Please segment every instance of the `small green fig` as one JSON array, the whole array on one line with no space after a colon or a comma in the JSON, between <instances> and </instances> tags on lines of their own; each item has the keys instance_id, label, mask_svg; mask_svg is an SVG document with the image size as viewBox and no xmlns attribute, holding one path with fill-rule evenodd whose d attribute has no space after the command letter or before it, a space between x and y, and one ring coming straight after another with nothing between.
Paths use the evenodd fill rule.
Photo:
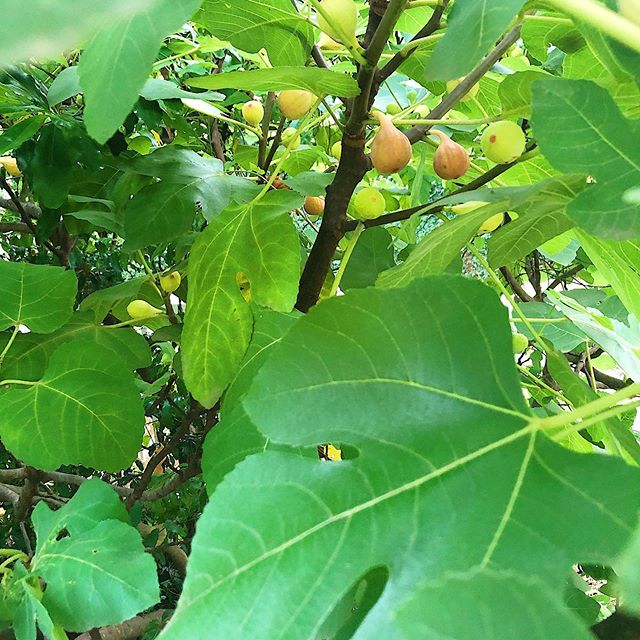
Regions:
<instances>
[{"instance_id":1,"label":"small green fig","mask_svg":"<svg viewBox=\"0 0 640 640\"><path fill-rule=\"evenodd\" d=\"M340 160L342 152L342 143L339 141L333 144L331 148L331 155L337 159Z\"/></svg>"},{"instance_id":2,"label":"small green fig","mask_svg":"<svg viewBox=\"0 0 640 640\"><path fill-rule=\"evenodd\" d=\"M367 220L377 218L384 214L386 207L384 196L376 189L372 187L365 187L356 193L353 202L355 217L361 220Z\"/></svg>"},{"instance_id":3,"label":"small green fig","mask_svg":"<svg viewBox=\"0 0 640 640\"><path fill-rule=\"evenodd\" d=\"M385 109L387 114L392 115L396 115L402 111L402 109L397 103L393 102L387 104Z\"/></svg>"},{"instance_id":4,"label":"small green fig","mask_svg":"<svg viewBox=\"0 0 640 640\"><path fill-rule=\"evenodd\" d=\"M261 103L257 100L250 100L243 105L242 112L244 118L247 123L256 126L262 122L264 115L264 109Z\"/></svg>"},{"instance_id":5,"label":"small green fig","mask_svg":"<svg viewBox=\"0 0 640 640\"><path fill-rule=\"evenodd\" d=\"M138 299L131 301L127 307L127 312L132 319L147 319L162 314L163 312L147 302L143 300Z\"/></svg>"},{"instance_id":6,"label":"small green fig","mask_svg":"<svg viewBox=\"0 0 640 640\"><path fill-rule=\"evenodd\" d=\"M290 127L283 131L281 138L282 145L289 148L289 150L294 150L298 148L301 143L301 139L296 128Z\"/></svg>"},{"instance_id":7,"label":"small green fig","mask_svg":"<svg viewBox=\"0 0 640 640\"><path fill-rule=\"evenodd\" d=\"M518 354L522 353L529 347L529 342L528 338L524 335L520 333L516 333L512 335L512 339L513 353Z\"/></svg>"},{"instance_id":8,"label":"small green fig","mask_svg":"<svg viewBox=\"0 0 640 640\"><path fill-rule=\"evenodd\" d=\"M482 135L481 140L481 147L484 154L488 159L497 164L501 164L513 162L524 153L526 146L526 138L524 133L518 124L512 121L504 120L489 125Z\"/></svg>"},{"instance_id":9,"label":"small green fig","mask_svg":"<svg viewBox=\"0 0 640 640\"><path fill-rule=\"evenodd\" d=\"M181 282L181 277L180 272L174 271L166 275L160 277L160 283L163 290L168 293L172 293L177 290L180 286Z\"/></svg>"}]
</instances>

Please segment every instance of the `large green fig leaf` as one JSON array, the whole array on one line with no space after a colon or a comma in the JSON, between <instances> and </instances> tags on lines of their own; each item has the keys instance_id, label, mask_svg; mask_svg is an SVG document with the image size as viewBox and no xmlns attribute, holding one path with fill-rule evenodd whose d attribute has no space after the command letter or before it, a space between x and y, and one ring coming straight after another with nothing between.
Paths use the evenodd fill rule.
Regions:
<instances>
[{"instance_id":1,"label":"large green fig leaf","mask_svg":"<svg viewBox=\"0 0 640 640\"><path fill-rule=\"evenodd\" d=\"M73 271L55 267L0 261L0 331L12 326L24 325L36 333L49 333L61 327L71 316L77 288L77 279Z\"/></svg>"},{"instance_id":2,"label":"large green fig leaf","mask_svg":"<svg viewBox=\"0 0 640 640\"><path fill-rule=\"evenodd\" d=\"M5 357L0 367L0 374L4 379L9 378L30 381L36 381L43 377L51 355L60 346L77 340L90 341L104 346L119 354L131 370L149 366L151 362L151 352L144 337L131 328L120 328L114 329L108 326L93 324L91 312L80 312L73 315L69 322L56 331L45 336L32 333L19 333ZM0 351L5 344L0 335Z\"/></svg>"},{"instance_id":3,"label":"large green fig leaf","mask_svg":"<svg viewBox=\"0 0 640 640\"><path fill-rule=\"evenodd\" d=\"M405 640L478 639L491 638L509 640L520 638L535 640L563 639L568 640L591 640L593 636L570 610L563 606L560 599L550 597L542 580L523 575L515 570L511 572L482 570L446 576L440 581L433 583L427 579L399 608L397 615L399 633L387 637ZM455 593L456 608L463 613L452 616L452 593ZM543 625L541 623L542 612L546 612ZM427 610L425 602L430 603Z\"/></svg>"},{"instance_id":4,"label":"large green fig leaf","mask_svg":"<svg viewBox=\"0 0 640 640\"><path fill-rule=\"evenodd\" d=\"M85 97L85 106L84 118L88 133L99 143L104 143L112 136L132 109L149 75L163 38L181 28L199 7L201 0L157 0L152 5L141 8L134 14L101 29L87 46L79 62L80 78Z\"/></svg>"},{"instance_id":5,"label":"large green fig leaf","mask_svg":"<svg viewBox=\"0 0 640 640\"><path fill-rule=\"evenodd\" d=\"M192 394L203 406L210 407L218 400L235 375L248 347L253 325L253 314L240 289L239 280L245 277L249 281L252 300L259 305L285 312L291 311L296 301L300 263L300 253L297 233L288 212L302 204L302 196L290 191L281 190L268 193L261 199L247 205L231 206L212 222L194 244L189 263L189 293L182 340L182 351L185 381Z\"/></svg>"},{"instance_id":6,"label":"large green fig leaf","mask_svg":"<svg viewBox=\"0 0 640 640\"><path fill-rule=\"evenodd\" d=\"M484 221L499 213L506 211L508 203L506 199L481 206L475 210L442 225L423 239L413 250L405 262L399 265L381 273L377 279L376 285L380 287L401 287L405 286L415 279L431 275L438 275L444 273L447 268L460 253L462 248L476 233Z\"/></svg>"},{"instance_id":7,"label":"large green fig leaf","mask_svg":"<svg viewBox=\"0 0 640 640\"><path fill-rule=\"evenodd\" d=\"M201 205L205 217L210 220L232 202L244 203L256 196L260 189L253 183L239 176L225 175L222 162L218 159L204 158L192 151L167 146L128 164L128 168L140 174L161 178L160 182L155 182L136 193L125 208L125 227L126 249L133 250L173 240L192 228L197 203Z\"/></svg>"},{"instance_id":8,"label":"large green fig leaf","mask_svg":"<svg viewBox=\"0 0 640 640\"><path fill-rule=\"evenodd\" d=\"M528 578L516 590L528 594L519 607L509 598L510 629L519 630L534 623L548 630L548 640L589 637L567 611L560 611L549 628L549 597L558 602L573 562L609 562L622 550L636 524L640 496L626 489L638 482L639 472L618 459L576 454L552 442L530 414L522 396L513 359L507 311L493 291L478 282L457 277L436 277L416 281L405 289L366 289L321 303L292 327L259 371L243 403L249 418L272 443L307 448L326 441L342 445L348 460L331 463L272 450L245 458L217 487L199 522L184 590L173 619L160 637L164 640L219 637L313 639L343 595L374 568L386 567L390 575L381 597L354 635L353 639L460 638L463 629L501 628L505 613L502 597L486 598L489 580L495 595L515 572ZM545 593L535 597L538 579L544 583ZM458 608L461 593L467 606Z\"/></svg>"},{"instance_id":9,"label":"large green fig leaf","mask_svg":"<svg viewBox=\"0 0 640 640\"><path fill-rule=\"evenodd\" d=\"M139 449L143 434L144 411L131 371L116 352L107 347L88 341L75 341L63 345L50 356L44 376L36 382L5 381L13 387L0 395L0 436L4 445L16 456L29 465L51 471L64 464L80 464L99 469L117 471L128 467ZM18 388L22 383L29 388Z\"/></svg>"},{"instance_id":10,"label":"large green fig leaf","mask_svg":"<svg viewBox=\"0 0 640 640\"><path fill-rule=\"evenodd\" d=\"M629 312L640 318L640 241L636 240L620 241L599 239L578 230L577 236L582 247L599 271L606 279L620 298Z\"/></svg>"},{"instance_id":11,"label":"large green fig leaf","mask_svg":"<svg viewBox=\"0 0 640 640\"><path fill-rule=\"evenodd\" d=\"M280 91L292 89L300 89L309 91L318 96L322 96L330 94L346 97L353 97L359 95L360 89L355 79L345 74L341 74L325 69L310 67L276 67L276 68L229 72L192 79L186 82L189 86L210 89L221 89L228 88L245 89L250 86L253 91Z\"/></svg>"},{"instance_id":12,"label":"large green fig leaf","mask_svg":"<svg viewBox=\"0 0 640 640\"><path fill-rule=\"evenodd\" d=\"M508 27L524 3L524 0L457 0L450 13L449 22L444 38L439 42L426 66L426 75L429 80L446 80L455 79L465 75L489 50ZM460 41L464 41L464 47L460 46Z\"/></svg>"},{"instance_id":13,"label":"large green fig leaf","mask_svg":"<svg viewBox=\"0 0 640 640\"><path fill-rule=\"evenodd\" d=\"M204 0L195 20L219 38L230 41L235 47L251 53L256 53L264 47L268 53L271 63L277 66L288 65L304 65L314 42L313 29L297 12L290 0Z\"/></svg>"},{"instance_id":14,"label":"large green fig leaf","mask_svg":"<svg viewBox=\"0 0 640 640\"><path fill-rule=\"evenodd\" d=\"M63 3L53 2L49 0L32 0L27 4L19 0L4 0L3 36L0 45L0 66L35 58L40 60L58 55L79 45L98 28L132 14L137 11L155 6L159 0L138 0L135 4L127 0L111 0L107 3L96 3L90 0L67 0Z\"/></svg>"},{"instance_id":15,"label":"large green fig leaf","mask_svg":"<svg viewBox=\"0 0 640 640\"><path fill-rule=\"evenodd\" d=\"M32 573L45 578L47 585L42 603L55 621L67 630L84 631L93 627L116 624L130 618L159 601L159 587L153 558L145 552L139 533L130 525L127 512L117 495L109 486L97 480L91 480L79 488L73 499L55 513L43 502L37 505L32 516L38 544L31 566Z\"/></svg>"},{"instance_id":16,"label":"large green fig leaf","mask_svg":"<svg viewBox=\"0 0 640 640\"><path fill-rule=\"evenodd\" d=\"M595 184L582 191L568 207L568 215L577 225L594 235L621 240L640 237L640 205L627 198L626 193L640 183L640 152L636 143L640 130L636 123L623 117L618 106L608 92L592 81L555 79L536 80L533 85L533 127L536 138L544 154L554 167L561 171L584 174L594 178Z\"/></svg>"}]
</instances>

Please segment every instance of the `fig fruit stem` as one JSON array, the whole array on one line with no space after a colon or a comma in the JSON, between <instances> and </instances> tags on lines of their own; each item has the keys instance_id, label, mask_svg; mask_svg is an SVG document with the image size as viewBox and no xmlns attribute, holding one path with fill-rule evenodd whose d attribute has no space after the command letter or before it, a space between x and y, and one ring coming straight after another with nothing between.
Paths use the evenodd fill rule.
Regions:
<instances>
[{"instance_id":1,"label":"fig fruit stem","mask_svg":"<svg viewBox=\"0 0 640 640\"><path fill-rule=\"evenodd\" d=\"M116 329L124 327L134 326L139 325L147 320L161 318L163 314L157 314L156 314L140 318L131 319L119 323L108 325L102 325L102 328L107 329Z\"/></svg>"},{"instance_id":2,"label":"fig fruit stem","mask_svg":"<svg viewBox=\"0 0 640 640\"><path fill-rule=\"evenodd\" d=\"M620 403L640 395L640 383L635 383L625 388L600 398L569 412L538 419L534 421L540 428L546 430L579 422L577 426L581 429L585 426L584 420L596 417L600 420L604 419L604 415L611 417L611 409L615 411L614 415L628 411L634 407L640 405L640 399L632 403L620 404Z\"/></svg>"},{"instance_id":3,"label":"fig fruit stem","mask_svg":"<svg viewBox=\"0 0 640 640\"><path fill-rule=\"evenodd\" d=\"M569 15L580 23L585 23L610 36L635 51L640 53L640 26L632 22L621 15L598 3L593 0L548 0L548 3L564 13Z\"/></svg>"},{"instance_id":4,"label":"fig fruit stem","mask_svg":"<svg viewBox=\"0 0 640 640\"><path fill-rule=\"evenodd\" d=\"M485 257L472 242L468 242L466 246L485 270L509 303L514 313L520 318L522 322L527 328L535 340L543 350L547 352L550 350L549 347L538 331L534 328L530 320L521 309L498 275L489 264Z\"/></svg>"},{"instance_id":5,"label":"fig fruit stem","mask_svg":"<svg viewBox=\"0 0 640 640\"><path fill-rule=\"evenodd\" d=\"M330 290L329 297L334 297L337 293L339 287L356 245L365 227L363 223L359 222L349 241L347 248L344 254Z\"/></svg>"},{"instance_id":6,"label":"fig fruit stem","mask_svg":"<svg viewBox=\"0 0 640 640\"><path fill-rule=\"evenodd\" d=\"M254 134L260 139L262 135L262 132L260 128L248 124L227 116L218 112L218 108L203 100L182 98L181 101L188 107L203 114L213 118L244 129L249 131Z\"/></svg>"},{"instance_id":7,"label":"fig fruit stem","mask_svg":"<svg viewBox=\"0 0 640 640\"><path fill-rule=\"evenodd\" d=\"M4 380L0 381L0 387L7 385L36 386L39 382L26 381L14 379Z\"/></svg>"},{"instance_id":8,"label":"fig fruit stem","mask_svg":"<svg viewBox=\"0 0 640 640\"><path fill-rule=\"evenodd\" d=\"M398 125L427 125L431 126L446 125L460 126L486 124L499 121L516 114L520 110L513 109L505 111L498 115L478 118L462 119L449 119L445 118L435 119L411 118L394 118L394 123Z\"/></svg>"},{"instance_id":9,"label":"fig fruit stem","mask_svg":"<svg viewBox=\"0 0 640 640\"><path fill-rule=\"evenodd\" d=\"M181 53L176 54L165 58L153 64L153 68L156 69L160 68L173 61L183 58L185 58L195 53L201 49L201 44L194 44L194 46L186 51Z\"/></svg>"},{"instance_id":10,"label":"fig fruit stem","mask_svg":"<svg viewBox=\"0 0 640 640\"><path fill-rule=\"evenodd\" d=\"M285 151L279 160L262 190L254 200L254 202L257 202L263 198L270 189L281 171L283 165L289 157L297 138L294 136L285 147ZM311 109L303 119L298 128L298 135L301 136L303 132L313 124L313 114L318 107L322 100L320 97L314 103Z\"/></svg>"},{"instance_id":11,"label":"fig fruit stem","mask_svg":"<svg viewBox=\"0 0 640 640\"><path fill-rule=\"evenodd\" d=\"M9 351L15 340L17 336L20 332L19 329L19 325L15 325L13 329L12 333L7 343L4 348L0 354L0 368L3 362L6 355Z\"/></svg>"},{"instance_id":12,"label":"fig fruit stem","mask_svg":"<svg viewBox=\"0 0 640 640\"><path fill-rule=\"evenodd\" d=\"M573 408L573 403L563 394L544 382L544 381L538 378L529 371L529 369L520 365L516 365L519 372L537 386L542 389L551 394L559 400L566 404L568 406Z\"/></svg>"},{"instance_id":13,"label":"fig fruit stem","mask_svg":"<svg viewBox=\"0 0 640 640\"><path fill-rule=\"evenodd\" d=\"M321 0L310 0L311 4L318 14L320 14L328 23L333 24L338 34L340 35L341 43L349 52L358 63L362 64L366 64L366 60L364 55L364 50L358 45L351 42L349 34L345 33L340 24L335 23L330 14L325 9L320 1ZM312 21L308 20L316 28L322 31L319 26Z\"/></svg>"}]
</instances>

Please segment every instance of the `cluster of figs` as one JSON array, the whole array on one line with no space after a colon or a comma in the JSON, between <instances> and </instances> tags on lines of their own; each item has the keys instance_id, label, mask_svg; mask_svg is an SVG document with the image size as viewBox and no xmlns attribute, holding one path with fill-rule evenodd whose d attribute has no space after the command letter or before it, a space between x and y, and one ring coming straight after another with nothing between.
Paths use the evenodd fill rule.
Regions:
<instances>
[{"instance_id":1,"label":"cluster of figs","mask_svg":"<svg viewBox=\"0 0 640 640\"><path fill-rule=\"evenodd\" d=\"M375 110L372 115L380 124L371 145L370 158L373 166L382 176L401 172L412 160L412 147L409 138L396 127L390 116ZM324 36L336 44L350 49L359 47L356 36L358 12L354 0L322 0L317 16L318 24ZM484 156L493 162L500 164L513 162L524 153L526 145L525 134L517 123L505 119L489 125L482 135L480 143ZM469 153L465 147L454 141L443 131L432 129L430 133L440 140L433 158L433 170L443 180L456 180L464 176L471 166ZM281 114L292 122L306 116L317 102L317 97L312 92L299 89L289 89L280 92L277 100ZM352 204L355 215L360 219L370 219L378 217L385 212L385 197L373 187L365 187L357 192ZM242 113L247 124L258 127L264 119L264 108L259 100L253 99L243 104ZM324 211L324 198L310 195L305 202L305 210L312 216L322 215ZM301 141L297 129L291 126L282 132L281 141L290 150L297 148ZM474 100L480 87L476 83L461 100ZM340 159L341 145L337 142L332 148L332 155ZM450 92L459 84L460 80L449 82L447 88Z\"/></svg>"}]
</instances>

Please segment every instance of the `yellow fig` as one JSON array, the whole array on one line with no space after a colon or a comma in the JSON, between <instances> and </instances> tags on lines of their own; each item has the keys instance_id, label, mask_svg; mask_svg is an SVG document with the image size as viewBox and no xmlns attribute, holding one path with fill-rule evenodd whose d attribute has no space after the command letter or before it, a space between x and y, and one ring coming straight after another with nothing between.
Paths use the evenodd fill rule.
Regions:
<instances>
[{"instance_id":1,"label":"yellow fig","mask_svg":"<svg viewBox=\"0 0 640 640\"><path fill-rule=\"evenodd\" d=\"M281 92L278 97L278 103L281 113L287 118L294 120L300 119L309 112L315 101L315 95L309 92L302 90L287 90Z\"/></svg>"},{"instance_id":2,"label":"yellow fig","mask_svg":"<svg viewBox=\"0 0 640 640\"><path fill-rule=\"evenodd\" d=\"M143 300L138 299L131 301L127 307L127 312L132 319L147 319L162 314L163 312L147 302Z\"/></svg>"},{"instance_id":3,"label":"yellow fig","mask_svg":"<svg viewBox=\"0 0 640 640\"><path fill-rule=\"evenodd\" d=\"M256 126L262 122L264 115L264 109L261 103L257 100L250 100L243 105L242 112L244 118L247 123Z\"/></svg>"},{"instance_id":4,"label":"yellow fig","mask_svg":"<svg viewBox=\"0 0 640 640\"><path fill-rule=\"evenodd\" d=\"M22 174L18 166L16 159L10 156L0 156L0 163L12 177L20 177Z\"/></svg>"},{"instance_id":5,"label":"yellow fig","mask_svg":"<svg viewBox=\"0 0 640 640\"><path fill-rule=\"evenodd\" d=\"M480 234L489 233L494 231L503 224L505 217L505 213L499 213L492 216L485 221L480 227L478 231Z\"/></svg>"},{"instance_id":6,"label":"yellow fig","mask_svg":"<svg viewBox=\"0 0 640 640\"><path fill-rule=\"evenodd\" d=\"M356 44L356 31L358 12L354 0L322 0L321 4L323 11L331 20L326 20L324 16L319 12L317 18L320 29L334 40L346 44Z\"/></svg>"},{"instance_id":7,"label":"yellow fig","mask_svg":"<svg viewBox=\"0 0 640 640\"><path fill-rule=\"evenodd\" d=\"M179 272L175 271L160 277L160 283L163 290L168 293L172 293L178 289L181 283L181 276Z\"/></svg>"},{"instance_id":8,"label":"yellow fig","mask_svg":"<svg viewBox=\"0 0 640 640\"><path fill-rule=\"evenodd\" d=\"M324 33L322 33L318 42L318 47L323 50L328 51L334 51L342 49L342 45L331 38L331 37Z\"/></svg>"},{"instance_id":9,"label":"yellow fig","mask_svg":"<svg viewBox=\"0 0 640 640\"><path fill-rule=\"evenodd\" d=\"M470 166L470 161L468 152L464 147L455 142L443 132L436 130L430 132L440 138L440 144L434 155L433 162L433 167L436 174L441 178L447 180L457 179L465 175Z\"/></svg>"},{"instance_id":10,"label":"yellow fig","mask_svg":"<svg viewBox=\"0 0 640 640\"><path fill-rule=\"evenodd\" d=\"M395 126L389 116L376 110L372 115L381 123L371 148L371 156L372 164L379 173L386 175L399 172L408 165L412 158L412 148L409 139L399 130Z\"/></svg>"},{"instance_id":11,"label":"yellow fig","mask_svg":"<svg viewBox=\"0 0 640 640\"><path fill-rule=\"evenodd\" d=\"M331 155L337 159L340 160L342 151L342 143L338 141L338 142L334 143L331 148Z\"/></svg>"},{"instance_id":12,"label":"yellow fig","mask_svg":"<svg viewBox=\"0 0 640 640\"><path fill-rule=\"evenodd\" d=\"M307 196L304 202L304 208L308 214L315 216L319 216L323 214L325 206L325 199L321 197Z\"/></svg>"}]
</instances>

